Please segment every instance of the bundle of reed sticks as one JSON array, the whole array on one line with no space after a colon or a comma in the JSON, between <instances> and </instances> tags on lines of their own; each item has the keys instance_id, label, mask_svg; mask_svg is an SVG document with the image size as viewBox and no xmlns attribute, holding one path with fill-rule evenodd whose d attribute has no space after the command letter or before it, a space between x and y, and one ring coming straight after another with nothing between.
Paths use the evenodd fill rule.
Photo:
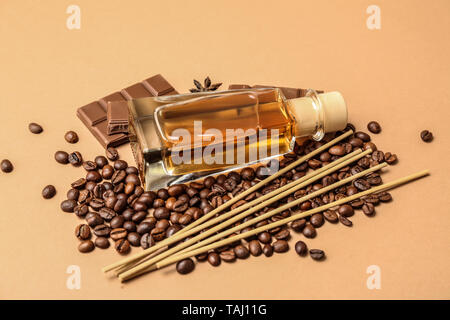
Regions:
<instances>
[{"instance_id":1,"label":"bundle of reed sticks","mask_svg":"<svg viewBox=\"0 0 450 320\"><path fill-rule=\"evenodd\" d=\"M345 167L371 153L371 149L363 151L358 149L349 154L307 174L301 178L291 182L264 195L222 214L218 215L236 203L289 171L328 149L354 133L350 130L295 161L224 203L187 226L170 237L139 253L102 268L103 272L115 271L115 275L123 282L151 271L159 269L185 259L213 250L271 229L285 225L290 222L333 208L371 194L387 190L424 176L428 175L428 170L418 172L329 203L307 211L295 213L291 216L238 234L234 234L243 229L256 224L288 209L292 209L300 204L344 185L362 177L378 171L387 166L384 162L317 190L250 219L243 223L235 225L239 221L250 216L268 206L293 194L297 191L310 185L316 181ZM179 242L188 237L187 241Z\"/></svg>"}]
</instances>

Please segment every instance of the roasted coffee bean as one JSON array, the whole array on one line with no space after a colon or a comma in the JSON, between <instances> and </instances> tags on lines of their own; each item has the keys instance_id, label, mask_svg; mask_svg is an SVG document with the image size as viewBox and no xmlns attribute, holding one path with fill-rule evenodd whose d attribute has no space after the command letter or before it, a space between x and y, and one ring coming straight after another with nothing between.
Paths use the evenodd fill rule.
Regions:
<instances>
[{"instance_id":1,"label":"roasted coffee bean","mask_svg":"<svg viewBox=\"0 0 450 320\"><path fill-rule=\"evenodd\" d=\"M4 159L3 161L2 159L0 166L1 170L5 173L9 173L13 171L14 167L10 160L6 159Z\"/></svg>"},{"instance_id":2,"label":"roasted coffee bean","mask_svg":"<svg viewBox=\"0 0 450 320\"><path fill-rule=\"evenodd\" d=\"M250 181L254 180L255 176L255 172L253 168L249 167L245 167L247 168L242 169L240 173L241 176L243 180Z\"/></svg>"},{"instance_id":3,"label":"roasted coffee bean","mask_svg":"<svg viewBox=\"0 0 450 320\"><path fill-rule=\"evenodd\" d=\"M130 166L125 169L125 170L127 174L132 174L139 175L139 172L137 168L133 166Z\"/></svg>"},{"instance_id":4,"label":"roasted coffee bean","mask_svg":"<svg viewBox=\"0 0 450 320\"><path fill-rule=\"evenodd\" d=\"M332 155L338 156L342 156L346 154L346 151L344 147L340 145L335 145L330 148L329 148L328 152Z\"/></svg>"},{"instance_id":5,"label":"roasted coffee bean","mask_svg":"<svg viewBox=\"0 0 450 320\"><path fill-rule=\"evenodd\" d=\"M315 213L317 214L313 214L310 218L310 222L315 228L319 228L320 227L324 224L324 218L322 214L320 213Z\"/></svg>"},{"instance_id":6,"label":"roasted coffee bean","mask_svg":"<svg viewBox=\"0 0 450 320\"><path fill-rule=\"evenodd\" d=\"M398 160L397 155L395 154L389 153L391 152L386 152L385 155L385 162L391 165L396 163Z\"/></svg>"},{"instance_id":7,"label":"roasted coffee bean","mask_svg":"<svg viewBox=\"0 0 450 320\"><path fill-rule=\"evenodd\" d=\"M96 247L103 249L105 249L109 248L110 244L110 243L108 239L104 237L97 237L94 242Z\"/></svg>"},{"instance_id":8,"label":"roasted coffee bean","mask_svg":"<svg viewBox=\"0 0 450 320\"><path fill-rule=\"evenodd\" d=\"M354 212L354 210L352 206L347 204L342 204L338 209L338 211L339 215L347 217L349 217L353 216Z\"/></svg>"},{"instance_id":9,"label":"roasted coffee bean","mask_svg":"<svg viewBox=\"0 0 450 320\"><path fill-rule=\"evenodd\" d=\"M81 242L78 247L79 252L83 253L87 253L93 251L95 248L94 243L90 240L85 240Z\"/></svg>"},{"instance_id":10,"label":"roasted coffee bean","mask_svg":"<svg viewBox=\"0 0 450 320\"><path fill-rule=\"evenodd\" d=\"M315 260L319 261L324 259L325 258L325 254L323 250L317 249L311 249L309 252L312 259Z\"/></svg>"},{"instance_id":11,"label":"roasted coffee bean","mask_svg":"<svg viewBox=\"0 0 450 320\"><path fill-rule=\"evenodd\" d=\"M176 197L182 194L184 190L183 185L179 184L175 185L173 185L169 187L167 191L170 197Z\"/></svg>"},{"instance_id":12,"label":"roasted coffee bean","mask_svg":"<svg viewBox=\"0 0 450 320\"><path fill-rule=\"evenodd\" d=\"M125 179L125 183L131 183L137 186L141 184L140 178L135 174L128 174Z\"/></svg>"},{"instance_id":13,"label":"roasted coffee bean","mask_svg":"<svg viewBox=\"0 0 450 320\"><path fill-rule=\"evenodd\" d=\"M296 253L300 256L304 256L308 253L307 246L304 241L297 241L295 245L295 249Z\"/></svg>"},{"instance_id":14,"label":"roasted coffee bean","mask_svg":"<svg viewBox=\"0 0 450 320\"><path fill-rule=\"evenodd\" d=\"M187 225L193 221L193 217L187 214L183 214L178 220L178 223L182 225Z\"/></svg>"},{"instance_id":15,"label":"roasted coffee bean","mask_svg":"<svg viewBox=\"0 0 450 320\"><path fill-rule=\"evenodd\" d=\"M86 179L82 178L79 179L75 181L71 184L72 188L79 189L83 189L85 187L86 183Z\"/></svg>"},{"instance_id":16,"label":"roasted coffee bean","mask_svg":"<svg viewBox=\"0 0 450 320\"><path fill-rule=\"evenodd\" d=\"M194 261L190 258L188 258L177 262L176 267L177 272L180 274L187 274L191 272L195 269L195 265Z\"/></svg>"},{"instance_id":17,"label":"roasted coffee bean","mask_svg":"<svg viewBox=\"0 0 450 320\"><path fill-rule=\"evenodd\" d=\"M420 136L422 140L422 141L427 142L431 142L433 140L433 136L432 132L431 132L427 130L423 130L422 132L421 130Z\"/></svg>"},{"instance_id":18,"label":"roasted coffee bean","mask_svg":"<svg viewBox=\"0 0 450 320\"><path fill-rule=\"evenodd\" d=\"M97 167L101 169L102 168L107 165L108 165L108 159L107 161L106 157L102 156L97 156L96 158L95 156L94 162L96 163Z\"/></svg>"},{"instance_id":19,"label":"roasted coffee bean","mask_svg":"<svg viewBox=\"0 0 450 320\"><path fill-rule=\"evenodd\" d=\"M164 239L165 237L165 229L155 227L155 228L152 229L151 233L150 233L154 240L156 241L160 241Z\"/></svg>"},{"instance_id":20,"label":"roasted coffee bean","mask_svg":"<svg viewBox=\"0 0 450 320\"><path fill-rule=\"evenodd\" d=\"M288 229L284 229L280 231L274 235L275 239L280 240L286 240L290 238L290 233Z\"/></svg>"},{"instance_id":21,"label":"roasted coffee bean","mask_svg":"<svg viewBox=\"0 0 450 320\"><path fill-rule=\"evenodd\" d=\"M179 225L173 225L169 226L166 230L166 237L170 237L174 234L182 229Z\"/></svg>"},{"instance_id":22,"label":"roasted coffee bean","mask_svg":"<svg viewBox=\"0 0 450 320\"><path fill-rule=\"evenodd\" d=\"M273 254L273 248L271 244L265 244L262 249L265 256L268 257L272 256Z\"/></svg>"},{"instance_id":23,"label":"roasted coffee bean","mask_svg":"<svg viewBox=\"0 0 450 320\"><path fill-rule=\"evenodd\" d=\"M272 240L272 238L269 232L265 231L258 234L258 240L262 243L266 244L271 242Z\"/></svg>"},{"instance_id":24,"label":"roasted coffee bean","mask_svg":"<svg viewBox=\"0 0 450 320\"><path fill-rule=\"evenodd\" d=\"M344 225L350 227L352 226L352 222L349 219L342 215L339 216L339 221Z\"/></svg>"},{"instance_id":25,"label":"roasted coffee bean","mask_svg":"<svg viewBox=\"0 0 450 320\"><path fill-rule=\"evenodd\" d=\"M224 174L219 174L216 178L216 180L217 184L222 185L227 178Z\"/></svg>"},{"instance_id":26,"label":"roasted coffee bean","mask_svg":"<svg viewBox=\"0 0 450 320\"><path fill-rule=\"evenodd\" d=\"M195 257L197 261L201 262L206 261L208 254L206 253L202 253L195 256Z\"/></svg>"},{"instance_id":27,"label":"roasted coffee bean","mask_svg":"<svg viewBox=\"0 0 450 320\"><path fill-rule=\"evenodd\" d=\"M30 132L34 134L38 134L42 132L43 132L43 127L36 123L29 123L28 127Z\"/></svg>"},{"instance_id":28,"label":"roasted coffee bean","mask_svg":"<svg viewBox=\"0 0 450 320\"><path fill-rule=\"evenodd\" d=\"M85 170L88 171L96 170L97 168L97 164L95 162L91 161L84 161L82 165Z\"/></svg>"},{"instance_id":29,"label":"roasted coffee bean","mask_svg":"<svg viewBox=\"0 0 450 320\"><path fill-rule=\"evenodd\" d=\"M90 201L89 202L89 206L96 211L100 210L105 204L103 199L94 198ZM114 211L118 212L120 211L116 210Z\"/></svg>"},{"instance_id":30,"label":"roasted coffee bean","mask_svg":"<svg viewBox=\"0 0 450 320\"><path fill-rule=\"evenodd\" d=\"M105 224L101 224L94 227L94 234L99 237L108 237L111 231L111 228Z\"/></svg>"},{"instance_id":31,"label":"roasted coffee bean","mask_svg":"<svg viewBox=\"0 0 450 320\"><path fill-rule=\"evenodd\" d=\"M357 200L355 200L350 203L350 205L354 208L361 208L363 206L364 202L363 200L359 199Z\"/></svg>"},{"instance_id":32,"label":"roasted coffee bean","mask_svg":"<svg viewBox=\"0 0 450 320\"><path fill-rule=\"evenodd\" d=\"M381 132L381 127L379 123L375 121L372 121L368 123L367 127L370 132L373 133L377 134Z\"/></svg>"},{"instance_id":33,"label":"roasted coffee bean","mask_svg":"<svg viewBox=\"0 0 450 320\"><path fill-rule=\"evenodd\" d=\"M237 258L241 259L245 259L249 257L250 253L248 249L244 246L243 245L239 245L235 247L234 248L234 252Z\"/></svg>"},{"instance_id":34,"label":"roasted coffee bean","mask_svg":"<svg viewBox=\"0 0 450 320\"><path fill-rule=\"evenodd\" d=\"M273 243L273 250L277 253L283 253L288 251L289 249L289 245L287 241L283 240L278 240Z\"/></svg>"},{"instance_id":35,"label":"roasted coffee bean","mask_svg":"<svg viewBox=\"0 0 450 320\"><path fill-rule=\"evenodd\" d=\"M124 190L125 194L129 195L133 193L135 188L135 185L132 183L127 183L125 186Z\"/></svg>"},{"instance_id":36,"label":"roasted coffee bean","mask_svg":"<svg viewBox=\"0 0 450 320\"><path fill-rule=\"evenodd\" d=\"M124 170L118 170L120 171L115 171L111 178L111 182L115 185L119 184L119 183L123 182L126 177L126 174Z\"/></svg>"},{"instance_id":37,"label":"roasted coffee bean","mask_svg":"<svg viewBox=\"0 0 450 320\"><path fill-rule=\"evenodd\" d=\"M97 182L97 183L102 181L102 177L98 171L88 171L86 175L86 180L89 181Z\"/></svg>"},{"instance_id":38,"label":"roasted coffee bean","mask_svg":"<svg viewBox=\"0 0 450 320\"><path fill-rule=\"evenodd\" d=\"M81 224L77 226L75 230L75 235L78 239L82 240L85 240L90 239L91 235L90 227L86 224Z\"/></svg>"},{"instance_id":39,"label":"roasted coffee bean","mask_svg":"<svg viewBox=\"0 0 450 320\"><path fill-rule=\"evenodd\" d=\"M110 224L111 228L115 229L116 228L121 228L123 225L125 221L126 220L122 217L124 216L114 216L110 222Z\"/></svg>"},{"instance_id":40,"label":"roasted coffee bean","mask_svg":"<svg viewBox=\"0 0 450 320\"><path fill-rule=\"evenodd\" d=\"M174 212L172 214L171 212L170 218L170 222L171 220L172 224L177 224L179 223L179 219L182 215L182 214Z\"/></svg>"},{"instance_id":41,"label":"roasted coffee bean","mask_svg":"<svg viewBox=\"0 0 450 320\"><path fill-rule=\"evenodd\" d=\"M378 194L377 193L378 199L382 202L388 202L392 200L392 197L390 193L386 192L382 192Z\"/></svg>"},{"instance_id":42,"label":"roasted coffee bean","mask_svg":"<svg viewBox=\"0 0 450 320\"><path fill-rule=\"evenodd\" d=\"M369 189L370 189L370 185L366 180L362 179L358 179L354 181L353 180L353 184L357 189L361 191L365 191Z\"/></svg>"},{"instance_id":43,"label":"roasted coffee bean","mask_svg":"<svg viewBox=\"0 0 450 320\"><path fill-rule=\"evenodd\" d=\"M124 238L120 239L115 243L115 247L116 251L120 254L127 254L130 250L131 249L129 241L126 239L122 239Z\"/></svg>"},{"instance_id":44,"label":"roasted coffee bean","mask_svg":"<svg viewBox=\"0 0 450 320\"><path fill-rule=\"evenodd\" d=\"M233 250L228 250L224 251L221 251L219 255L221 259L222 260L226 262L232 262L236 260L236 256Z\"/></svg>"},{"instance_id":45,"label":"roasted coffee bean","mask_svg":"<svg viewBox=\"0 0 450 320\"><path fill-rule=\"evenodd\" d=\"M125 238L127 235L127 230L124 228L115 228L110 231L110 237L115 241Z\"/></svg>"},{"instance_id":46,"label":"roasted coffee bean","mask_svg":"<svg viewBox=\"0 0 450 320\"><path fill-rule=\"evenodd\" d=\"M127 239L131 245L135 247L140 247L141 235L136 232L132 232L128 234Z\"/></svg>"},{"instance_id":47,"label":"roasted coffee bean","mask_svg":"<svg viewBox=\"0 0 450 320\"><path fill-rule=\"evenodd\" d=\"M93 192L94 189L97 184L95 182L91 181L87 181L85 187L85 189L91 192Z\"/></svg>"},{"instance_id":48,"label":"roasted coffee bean","mask_svg":"<svg viewBox=\"0 0 450 320\"><path fill-rule=\"evenodd\" d=\"M107 191L104 184L98 184L97 186L96 184L92 192L94 196L94 197L99 198L103 198L104 193Z\"/></svg>"},{"instance_id":49,"label":"roasted coffee bean","mask_svg":"<svg viewBox=\"0 0 450 320\"><path fill-rule=\"evenodd\" d=\"M115 170L124 170L128 167L128 163L126 161L122 160L116 160L113 165Z\"/></svg>"},{"instance_id":50,"label":"roasted coffee bean","mask_svg":"<svg viewBox=\"0 0 450 320\"><path fill-rule=\"evenodd\" d=\"M59 151L55 152L54 158L58 163L63 164L68 164L69 162L69 154L67 152L63 151Z\"/></svg>"},{"instance_id":51,"label":"roasted coffee bean","mask_svg":"<svg viewBox=\"0 0 450 320\"><path fill-rule=\"evenodd\" d=\"M70 189L67 193L67 198L70 200L78 200L80 192L78 191L80 190L74 189Z\"/></svg>"},{"instance_id":52,"label":"roasted coffee bean","mask_svg":"<svg viewBox=\"0 0 450 320\"><path fill-rule=\"evenodd\" d=\"M380 163L384 161L384 153L382 151L378 150L371 153L373 154L371 155L372 159L379 162Z\"/></svg>"},{"instance_id":53,"label":"roasted coffee bean","mask_svg":"<svg viewBox=\"0 0 450 320\"><path fill-rule=\"evenodd\" d=\"M262 254L262 248L259 241L257 240L251 240L249 243L249 249L250 253L254 256L258 256Z\"/></svg>"},{"instance_id":54,"label":"roasted coffee bean","mask_svg":"<svg viewBox=\"0 0 450 320\"><path fill-rule=\"evenodd\" d=\"M72 131L67 131L64 137L67 142L73 144L78 142L79 140L79 138L76 132Z\"/></svg>"},{"instance_id":55,"label":"roasted coffee bean","mask_svg":"<svg viewBox=\"0 0 450 320\"><path fill-rule=\"evenodd\" d=\"M139 234L143 234L148 233L154 228L155 224L151 224L153 223L142 221L137 227L137 229L136 229Z\"/></svg>"},{"instance_id":56,"label":"roasted coffee bean","mask_svg":"<svg viewBox=\"0 0 450 320\"><path fill-rule=\"evenodd\" d=\"M317 233L316 232L316 228L315 230L314 226L309 223L307 223L303 229L302 232L305 237L309 238L313 238L315 237Z\"/></svg>"},{"instance_id":57,"label":"roasted coffee bean","mask_svg":"<svg viewBox=\"0 0 450 320\"><path fill-rule=\"evenodd\" d=\"M306 224L306 220L304 219L300 219L292 222L290 226L294 231L299 232L303 231L304 228Z\"/></svg>"},{"instance_id":58,"label":"roasted coffee bean","mask_svg":"<svg viewBox=\"0 0 450 320\"><path fill-rule=\"evenodd\" d=\"M368 142L372 139L370 137L367 133L359 131L354 134L355 137L360 139L364 142Z\"/></svg>"},{"instance_id":59,"label":"roasted coffee bean","mask_svg":"<svg viewBox=\"0 0 450 320\"><path fill-rule=\"evenodd\" d=\"M141 235L141 237L140 244L143 249L146 249L154 245L155 243L155 241L152 236L148 233Z\"/></svg>"},{"instance_id":60,"label":"roasted coffee bean","mask_svg":"<svg viewBox=\"0 0 450 320\"><path fill-rule=\"evenodd\" d=\"M77 217L82 217L86 216L89 211L89 210L88 206L84 203L82 204L80 204L75 207L74 210L75 215L79 216Z\"/></svg>"},{"instance_id":61,"label":"roasted coffee bean","mask_svg":"<svg viewBox=\"0 0 450 320\"><path fill-rule=\"evenodd\" d=\"M354 137L349 140L350 145L351 145L355 148L359 148L363 146L363 141L361 139Z\"/></svg>"},{"instance_id":62,"label":"roasted coffee bean","mask_svg":"<svg viewBox=\"0 0 450 320\"><path fill-rule=\"evenodd\" d=\"M60 206L62 210L62 211L67 212L74 212L74 208L77 206L77 202L74 200L72 200L68 199L63 201Z\"/></svg>"},{"instance_id":63,"label":"roasted coffee bean","mask_svg":"<svg viewBox=\"0 0 450 320\"><path fill-rule=\"evenodd\" d=\"M123 228L128 232L135 232L137 229L136 223L132 221L125 221L123 224Z\"/></svg>"},{"instance_id":64,"label":"roasted coffee bean","mask_svg":"<svg viewBox=\"0 0 450 320\"><path fill-rule=\"evenodd\" d=\"M90 191L88 190L82 190L80 191L79 192L78 202L80 203L85 203L91 200L92 196Z\"/></svg>"},{"instance_id":65,"label":"roasted coffee bean","mask_svg":"<svg viewBox=\"0 0 450 320\"><path fill-rule=\"evenodd\" d=\"M165 201L159 198L154 200L152 206L153 204L153 208L157 208L162 207L165 205Z\"/></svg>"},{"instance_id":66,"label":"roasted coffee bean","mask_svg":"<svg viewBox=\"0 0 450 320\"><path fill-rule=\"evenodd\" d=\"M373 204L371 203L366 203L362 206L362 210L364 214L368 216L372 216L375 212L375 209Z\"/></svg>"},{"instance_id":67,"label":"roasted coffee bean","mask_svg":"<svg viewBox=\"0 0 450 320\"><path fill-rule=\"evenodd\" d=\"M188 207L188 203L183 201L184 200L177 200L173 205L173 211L180 213L186 211L186 210Z\"/></svg>"},{"instance_id":68,"label":"roasted coffee bean","mask_svg":"<svg viewBox=\"0 0 450 320\"><path fill-rule=\"evenodd\" d=\"M80 166L82 164L83 160L81 153L77 151L76 151L69 154L68 159L69 163L70 163L74 166Z\"/></svg>"},{"instance_id":69,"label":"roasted coffee bean","mask_svg":"<svg viewBox=\"0 0 450 320\"><path fill-rule=\"evenodd\" d=\"M219 266L221 263L221 259L219 255L215 252L210 252L208 255L207 259L209 263L213 266Z\"/></svg>"},{"instance_id":70,"label":"roasted coffee bean","mask_svg":"<svg viewBox=\"0 0 450 320\"><path fill-rule=\"evenodd\" d=\"M54 186L52 185L48 185L44 187L42 191L42 197L45 199L50 199L54 197L56 193L56 190Z\"/></svg>"},{"instance_id":71,"label":"roasted coffee bean","mask_svg":"<svg viewBox=\"0 0 450 320\"><path fill-rule=\"evenodd\" d=\"M370 204L376 205L380 202L379 198L375 195L369 195L365 197L361 200L363 200L367 203L372 203Z\"/></svg>"},{"instance_id":72,"label":"roasted coffee bean","mask_svg":"<svg viewBox=\"0 0 450 320\"><path fill-rule=\"evenodd\" d=\"M307 163L310 168L312 169L316 169L321 167L322 166L322 162L316 159L309 159Z\"/></svg>"},{"instance_id":73,"label":"roasted coffee bean","mask_svg":"<svg viewBox=\"0 0 450 320\"><path fill-rule=\"evenodd\" d=\"M203 182L205 188L211 188L212 185L216 183L216 179L213 177L207 177Z\"/></svg>"},{"instance_id":74,"label":"roasted coffee bean","mask_svg":"<svg viewBox=\"0 0 450 320\"><path fill-rule=\"evenodd\" d=\"M223 184L223 187L229 192L233 191L236 187L238 183L237 184L236 180L232 178L229 178L225 180Z\"/></svg>"},{"instance_id":75,"label":"roasted coffee bean","mask_svg":"<svg viewBox=\"0 0 450 320\"><path fill-rule=\"evenodd\" d=\"M159 189L157 192L157 197L163 200L167 200L170 196L167 190L168 189Z\"/></svg>"},{"instance_id":76,"label":"roasted coffee bean","mask_svg":"<svg viewBox=\"0 0 450 320\"><path fill-rule=\"evenodd\" d=\"M147 217L148 213L147 211L141 210L143 211L138 211L134 214L133 215L131 220L136 223L140 223L141 222Z\"/></svg>"},{"instance_id":77,"label":"roasted coffee bean","mask_svg":"<svg viewBox=\"0 0 450 320\"><path fill-rule=\"evenodd\" d=\"M113 147L108 147L105 152L107 154L105 154L108 159L112 161L114 161L118 160L119 156L119 154L117 150Z\"/></svg>"},{"instance_id":78,"label":"roasted coffee bean","mask_svg":"<svg viewBox=\"0 0 450 320\"><path fill-rule=\"evenodd\" d=\"M125 199L118 199L114 206L113 210L119 213L123 212L126 208L127 207L127 203Z\"/></svg>"},{"instance_id":79,"label":"roasted coffee bean","mask_svg":"<svg viewBox=\"0 0 450 320\"><path fill-rule=\"evenodd\" d=\"M104 221L97 213L91 212L86 215L86 221L91 228L93 228L96 226L104 223Z\"/></svg>"},{"instance_id":80,"label":"roasted coffee bean","mask_svg":"<svg viewBox=\"0 0 450 320\"><path fill-rule=\"evenodd\" d=\"M168 219L170 216L170 210L165 207L158 207L160 208L156 208L153 214L156 219Z\"/></svg>"},{"instance_id":81,"label":"roasted coffee bean","mask_svg":"<svg viewBox=\"0 0 450 320\"><path fill-rule=\"evenodd\" d=\"M338 222L338 216L334 210L328 210L324 212L323 211L323 215L326 220L332 223L334 223Z\"/></svg>"},{"instance_id":82,"label":"roasted coffee bean","mask_svg":"<svg viewBox=\"0 0 450 320\"><path fill-rule=\"evenodd\" d=\"M115 217L117 216L116 212L110 208L104 207L99 210L99 215L106 221L110 221Z\"/></svg>"}]
</instances>

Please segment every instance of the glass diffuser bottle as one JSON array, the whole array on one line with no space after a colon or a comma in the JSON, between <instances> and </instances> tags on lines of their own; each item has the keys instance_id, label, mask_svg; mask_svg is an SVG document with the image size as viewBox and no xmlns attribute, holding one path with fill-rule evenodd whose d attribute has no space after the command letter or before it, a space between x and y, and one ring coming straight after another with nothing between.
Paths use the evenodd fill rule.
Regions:
<instances>
[{"instance_id":1,"label":"glass diffuser bottle","mask_svg":"<svg viewBox=\"0 0 450 320\"><path fill-rule=\"evenodd\" d=\"M287 100L278 88L259 88L238 90L137 99L129 103L132 147L143 176L147 189L152 189L243 166L268 160L293 150L295 143L311 137L316 140L321 140L325 133L344 129L347 123L347 108L342 95L338 92L318 94L311 89L305 97Z\"/></svg>"}]
</instances>

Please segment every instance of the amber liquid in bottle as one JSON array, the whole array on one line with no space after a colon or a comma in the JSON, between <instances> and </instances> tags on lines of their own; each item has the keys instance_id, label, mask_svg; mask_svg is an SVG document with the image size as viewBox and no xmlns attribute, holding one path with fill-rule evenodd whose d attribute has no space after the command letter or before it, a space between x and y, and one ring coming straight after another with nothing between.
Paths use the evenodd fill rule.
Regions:
<instances>
[{"instance_id":1,"label":"amber liquid in bottle","mask_svg":"<svg viewBox=\"0 0 450 320\"><path fill-rule=\"evenodd\" d=\"M260 161L266 159L286 153L292 150L295 142L294 129L295 120L289 111L286 100L278 89L262 89L253 91L231 92L193 99L188 101L160 107L155 113L155 120L163 148L163 160L165 168L168 174L175 175L214 170L222 170L243 165L256 160ZM243 130L245 138L240 140L234 135L230 135L228 130ZM215 161L207 160L203 153L208 149L213 150L210 154L214 157ZM190 139L181 139L179 133L181 128ZM183 161L174 158L174 154L185 157ZM201 120L201 130L197 127ZM230 157L230 145L233 149ZM215 149L219 143L221 148Z\"/></svg>"}]
</instances>

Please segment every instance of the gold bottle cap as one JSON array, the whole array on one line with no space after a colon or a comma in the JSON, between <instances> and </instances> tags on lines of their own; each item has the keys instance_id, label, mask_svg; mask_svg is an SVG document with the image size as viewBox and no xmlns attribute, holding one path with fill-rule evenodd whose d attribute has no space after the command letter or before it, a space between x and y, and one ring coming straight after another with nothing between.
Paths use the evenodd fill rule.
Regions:
<instances>
[{"instance_id":1,"label":"gold bottle cap","mask_svg":"<svg viewBox=\"0 0 450 320\"><path fill-rule=\"evenodd\" d=\"M305 97L292 99L288 100L291 106L290 110L294 116L296 121L295 134L297 137L312 136L318 141L322 138L324 133L333 132L342 130L346 127L348 120L347 107L344 99L340 92L335 91L326 93L318 94L312 92Z\"/></svg>"}]
</instances>

